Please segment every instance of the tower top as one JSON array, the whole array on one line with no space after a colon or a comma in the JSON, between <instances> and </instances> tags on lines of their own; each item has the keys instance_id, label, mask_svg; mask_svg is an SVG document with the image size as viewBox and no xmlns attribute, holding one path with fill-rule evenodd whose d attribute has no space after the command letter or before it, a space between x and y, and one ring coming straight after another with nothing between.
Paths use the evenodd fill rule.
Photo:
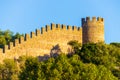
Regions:
<instances>
[{"instance_id":1,"label":"tower top","mask_svg":"<svg viewBox=\"0 0 120 80\"><path fill-rule=\"evenodd\" d=\"M81 19L82 25L86 22L97 22L95 21L100 22L104 22L104 19L100 17L92 17L92 19L89 17L85 17L87 18L83 18Z\"/></svg>"}]
</instances>

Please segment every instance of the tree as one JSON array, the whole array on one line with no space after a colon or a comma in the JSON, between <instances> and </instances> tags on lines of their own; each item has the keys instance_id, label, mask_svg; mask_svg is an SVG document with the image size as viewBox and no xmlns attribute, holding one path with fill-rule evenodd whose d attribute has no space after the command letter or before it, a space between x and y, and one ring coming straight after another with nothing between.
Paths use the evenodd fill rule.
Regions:
<instances>
[{"instance_id":1,"label":"tree","mask_svg":"<svg viewBox=\"0 0 120 80\"><path fill-rule=\"evenodd\" d=\"M0 30L0 48L1 48L5 47L3 46L10 43L8 42L12 42L16 39L19 39L21 35L22 36L25 36L23 34L17 33L14 35L13 36L13 32L9 30L5 30L5 31Z\"/></svg>"},{"instance_id":2,"label":"tree","mask_svg":"<svg viewBox=\"0 0 120 80\"><path fill-rule=\"evenodd\" d=\"M37 80L38 76L38 72L37 74L38 70L38 66L39 68L38 62L36 58L29 57L26 61L25 63L25 67L23 68L20 76L19 75L20 80Z\"/></svg>"},{"instance_id":3,"label":"tree","mask_svg":"<svg viewBox=\"0 0 120 80\"><path fill-rule=\"evenodd\" d=\"M4 31L3 35L4 35L6 41L6 45L7 44L11 41L13 34L14 33L9 30L5 30L7 31Z\"/></svg>"},{"instance_id":4,"label":"tree","mask_svg":"<svg viewBox=\"0 0 120 80\"><path fill-rule=\"evenodd\" d=\"M115 42L111 42L113 43L110 43L110 45L113 45L120 48L120 43Z\"/></svg>"},{"instance_id":5,"label":"tree","mask_svg":"<svg viewBox=\"0 0 120 80\"><path fill-rule=\"evenodd\" d=\"M116 59L114 55L112 55L114 54L109 52L112 50L112 47L108 45L99 43L95 44L93 43L89 43L91 44L85 44L83 45L79 54L81 58L83 61L83 62L88 63L92 62L93 63L97 65L104 65L108 68L112 68L115 64L116 63Z\"/></svg>"},{"instance_id":6,"label":"tree","mask_svg":"<svg viewBox=\"0 0 120 80\"><path fill-rule=\"evenodd\" d=\"M11 41L15 41L13 40L18 39L22 36L24 36L24 35L17 32L14 36L13 35Z\"/></svg>"},{"instance_id":7,"label":"tree","mask_svg":"<svg viewBox=\"0 0 120 80\"><path fill-rule=\"evenodd\" d=\"M4 48L3 47L6 43L5 37L2 35L0 35L0 48Z\"/></svg>"},{"instance_id":8,"label":"tree","mask_svg":"<svg viewBox=\"0 0 120 80\"><path fill-rule=\"evenodd\" d=\"M79 53L80 48L81 50L82 44L75 40L71 41L70 40L67 44L71 46L73 47L71 48L75 51L72 53Z\"/></svg>"},{"instance_id":9,"label":"tree","mask_svg":"<svg viewBox=\"0 0 120 80\"><path fill-rule=\"evenodd\" d=\"M4 64L0 64L0 79L3 80L14 80L12 79L17 80L18 80L18 76L19 72L16 62L14 62L14 60L9 59L5 59L4 62Z\"/></svg>"}]
</instances>

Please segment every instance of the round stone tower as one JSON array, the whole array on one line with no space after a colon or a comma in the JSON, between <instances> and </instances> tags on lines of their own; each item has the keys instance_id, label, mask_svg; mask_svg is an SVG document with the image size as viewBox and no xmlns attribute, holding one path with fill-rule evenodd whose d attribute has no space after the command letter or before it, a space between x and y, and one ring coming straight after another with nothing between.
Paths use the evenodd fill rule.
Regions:
<instances>
[{"instance_id":1,"label":"round stone tower","mask_svg":"<svg viewBox=\"0 0 120 80\"><path fill-rule=\"evenodd\" d=\"M103 18L98 17L96 20L96 17L92 17L92 20L90 20L90 17L86 17L86 19L84 18L82 18L82 41L83 45L85 43L91 43L104 42L104 22Z\"/></svg>"}]
</instances>

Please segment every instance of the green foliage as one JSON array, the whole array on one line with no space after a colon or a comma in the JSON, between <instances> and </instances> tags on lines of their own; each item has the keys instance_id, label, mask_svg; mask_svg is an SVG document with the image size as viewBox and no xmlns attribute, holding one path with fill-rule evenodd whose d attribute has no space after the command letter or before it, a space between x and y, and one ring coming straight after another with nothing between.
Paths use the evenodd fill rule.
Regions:
<instances>
[{"instance_id":1,"label":"green foliage","mask_svg":"<svg viewBox=\"0 0 120 80\"><path fill-rule=\"evenodd\" d=\"M30 58L25 56L20 56L18 60L16 61L12 59L5 59L3 62L3 64L0 64L0 80L19 80L18 76L19 76L21 69L23 69L25 67L25 63L26 59ZM24 79L23 78L23 80L24 80Z\"/></svg>"},{"instance_id":2,"label":"green foliage","mask_svg":"<svg viewBox=\"0 0 120 80\"><path fill-rule=\"evenodd\" d=\"M18 33L17 32L14 36L13 33L13 32L9 30L5 30L5 31L0 30L0 48L4 48L2 47L7 44L11 41L15 41L13 40L20 38L20 36L24 36L22 33L22 35Z\"/></svg>"},{"instance_id":3,"label":"green foliage","mask_svg":"<svg viewBox=\"0 0 120 80\"><path fill-rule=\"evenodd\" d=\"M110 45L113 45L120 48L120 43L118 43L112 42L114 43L110 43Z\"/></svg>"},{"instance_id":4,"label":"green foliage","mask_svg":"<svg viewBox=\"0 0 120 80\"><path fill-rule=\"evenodd\" d=\"M89 44L84 44L82 47L80 52L79 53L80 56L83 61L83 62L88 63L92 62L93 63L97 65L103 65L110 69L116 65L118 65L115 63L119 62L120 51L117 47L105 44L100 44L102 43L98 44L100 43L96 44L91 43Z\"/></svg>"},{"instance_id":5,"label":"green foliage","mask_svg":"<svg viewBox=\"0 0 120 80\"><path fill-rule=\"evenodd\" d=\"M20 80L24 80L22 79L29 80L118 80L111 72L110 70L105 67L101 65L97 66L97 65L91 63L87 63L87 64L82 62L79 56L80 55L74 55L70 57L68 57L64 54L62 54L56 58L51 58L48 60L43 62L39 62L36 58L31 58L26 60L25 64L25 68L21 70L23 71L21 72L20 76Z\"/></svg>"},{"instance_id":6,"label":"green foliage","mask_svg":"<svg viewBox=\"0 0 120 80\"><path fill-rule=\"evenodd\" d=\"M30 58L26 56L20 56L18 60L18 61L20 65L19 67L22 68L26 65L25 64L26 59Z\"/></svg>"},{"instance_id":7,"label":"green foliage","mask_svg":"<svg viewBox=\"0 0 120 80\"><path fill-rule=\"evenodd\" d=\"M24 36L24 35L17 32L13 37L12 35L12 40L10 41L15 41L13 40L18 39L22 36Z\"/></svg>"},{"instance_id":8,"label":"green foliage","mask_svg":"<svg viewBox=\"0 0 120 80\"><path fill-rule=\"evenodd\" d=\"M18 69L16 61L15 63L14 60L9 59L5 59L4 62L4 64L0 64L0 79L3 80L18 80L18 74L19 73Z\"/></svg>"},{"instance_id":9,"label":"green foliage","mask_svg":"<svg viewBox=\"0 0 120 80\"><path fill-rule=\"evenodd\" d=\"M0 48L4 47L2 46L6 44L6 41L4 36L2 35L0 35Z\"/></svg>"},{"instance_id":10,"label":"green foliage","mask_svg":"<svg viewBox=\"0 0 120 80\"><path fill-rule=\"evenodd\" d=\"M71 41L70 40L67 44L71 46L72 46L72 47L74 51L74 53L79 53L80 48L81 50L82 44L75 40Z\"/></svg>"},{"instance_id":11,"label":"green foliage","mask_svg":"<svg viewBox=\"0 0 120 80\"><path fill-rule=\"evenodd\" d=\"M6 30L4 31L0 30L0 47L2 48L4 45L9 43L9 42L12 38L13 32L9 31L11 30Z\"/></svg>"},{"instance_id":12,"label":"green foliage","mask_svg":"<svg viewBox=\"0 0 120 80\"><path fill-rule=\"evenodd\" d=\"M102 43L96 43L98 44L93 43L89 43L87 44L83 44L81 49L77 50L80 52L77 53L80 57L83 62L86 63L92 63L99 66L99 65L103 65L112 72L112 75L113 73L116 77L120 78L120 47L117 45L119 45L118 43L110 44L110 45Z\"/></svg>"},{"instance_id":13,"label":"green foliage","mask_svg":"<svg viewBox=\"0 0 120 80\"><path fill-rule=\"evenodd\" d=\"M36 58L33 58L31 57L27 59L25 63L25 68L22 70L25 72L20 73L23 75L20 76L20 80L37 80L38 75L37 72L39 65L38 67L38 62Z\"/></svg>"}]
</instances>

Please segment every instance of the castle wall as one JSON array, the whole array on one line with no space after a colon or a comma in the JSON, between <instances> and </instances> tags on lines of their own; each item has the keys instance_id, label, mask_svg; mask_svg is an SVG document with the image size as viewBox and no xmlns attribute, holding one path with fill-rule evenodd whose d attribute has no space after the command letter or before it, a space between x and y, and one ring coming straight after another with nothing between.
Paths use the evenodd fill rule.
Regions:
<instances>
[{"instance_id":1,"label":"castle wall","mask_svg":"<svg viewBox=\"0 0 120 80\"><path fill-rule=\"evenodd\" d=\"M95 43L100 42L104 42L104 22L103 18L98 17L96 20L96 17L92 17L91 21L90 18L91 17L86 17L86 19L84 18L82 18L82 28L80 27L73 26L69 26L57 24L46 25L46 26L41 28L40 30L38 29L34 32L29 33L31 34L25 34L25 37L20 37L20 39L15 39L14 42L10 42L9 45L5 45L3 49L0 49L0 62L2 62L4 58L9 58L13 59L14 58L18 58L18 57L23 55L30 56L45 56L43 55L47 54L49 55L52 48L58 44L59 44L60 48L61 48L62 52L67 53L68 53L68 49L71 48L67 43L72 40L76 40L83 44L86 43L92 42Z\"/></svg>"},{"instance_id":2,"label":"castle wall","mask_svg":"<svg viewBox=\"0 0 120 80\"><path fill-rule=\"evenodd\" d=\"M6 58L16 58L23 55L30 56L37 56L42 55L40 56L47 54L49 54L51 49L56 45L59 44L62 51L63 52L67 53L68 52L68 48L70 48L70 47L67 43L72 40L76 40L80 42L81 44L82 42L82 28L74 26L73 27L64 25L56 24L58 25L54 24L50 24L52 25L46 25L46 27L42 27L41 30L37 30L34 32L29 33L31 34L26 34L25 37L21 37L20 39L16 39L13 43L11 41L10 44L5 46L3 50L2 49L0 50L1 56L0 54L1 61Z\"/></svg>"}]
</instances>

